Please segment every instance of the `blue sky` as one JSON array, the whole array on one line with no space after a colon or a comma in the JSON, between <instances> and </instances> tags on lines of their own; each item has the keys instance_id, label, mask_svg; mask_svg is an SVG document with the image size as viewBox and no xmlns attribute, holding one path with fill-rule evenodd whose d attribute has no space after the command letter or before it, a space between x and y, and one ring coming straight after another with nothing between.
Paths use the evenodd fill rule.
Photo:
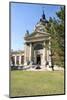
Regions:
<instances>
[{"instance_id":1,"label":"blue sky","mask_svg":"<svg viewBox=\"0 0 67 100\"><path fill-rule=\"evenodd\" d=\"M49 17L53 17L57 18L56 14L55 14L60 8L60 6L48 5L30 4L16 3L11 3L11 49L16 50L24 50L24 41L25 43L24 38L26 31L27 30L29 30L30 33L33 31L35 26L40 19L42 15L43 11L44 8L44 12L47 20L49 20Z\"/></svg>"}]
</instances>

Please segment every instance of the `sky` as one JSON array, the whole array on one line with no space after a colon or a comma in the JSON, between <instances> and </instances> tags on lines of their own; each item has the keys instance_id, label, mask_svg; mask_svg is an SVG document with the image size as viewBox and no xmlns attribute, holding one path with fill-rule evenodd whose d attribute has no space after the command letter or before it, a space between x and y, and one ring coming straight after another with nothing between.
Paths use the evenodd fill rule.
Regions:
<instances>
[{"instance_id":1,"label":"sky","mask_svg":"<svg viewBox=\"0 0 67 100\"><path fill-rule=\"evenodd\" d=\"M30 33L34 30L35 26L40 19L42 15L44 9L44 12L47 20L49 20L50 17L54 18L53 17L57 18L56 13L56 12L60 10L60 6L56 5L48 5L42 4L44 5L40 4L28 4L24 3L26 4L22 3L11 3L11 49L15 50L13 51L18 50L24 50L24 41L25 43L24 38L26 31L27 30L29 30L29 34Z\"/></svg>"}]
</instances>

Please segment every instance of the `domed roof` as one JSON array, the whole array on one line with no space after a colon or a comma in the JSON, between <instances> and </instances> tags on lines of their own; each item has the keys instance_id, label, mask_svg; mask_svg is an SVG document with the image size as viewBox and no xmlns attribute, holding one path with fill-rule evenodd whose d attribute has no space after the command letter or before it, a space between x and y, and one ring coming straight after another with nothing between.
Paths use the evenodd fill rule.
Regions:
<instances>
[{"instance_id":1,"label":"domed roof","mask_svg":"<svg viewBox=\"0 0 67 100\"><path fill-rule=\"evenodd\" d=\"M48 23L48 21L46 19L44 12L43 13L39 21L35 26L35 29L34 30L30 35L28 30L27 30L25 35L25 39L26 39L33 36L33 35L37 35L38 37L39 33L41 35L45 35L46 36L50 34L48 33L47 32L46 27Z\"/></svg>"}]
</instances>

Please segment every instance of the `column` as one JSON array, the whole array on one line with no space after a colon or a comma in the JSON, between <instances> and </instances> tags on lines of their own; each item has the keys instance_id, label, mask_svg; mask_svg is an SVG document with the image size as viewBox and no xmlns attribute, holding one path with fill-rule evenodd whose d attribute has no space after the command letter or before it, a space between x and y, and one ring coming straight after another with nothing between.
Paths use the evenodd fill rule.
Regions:
<instances>
[{"instance_id":1,"label":"column","mask_svg":"<svg viewBox=\"0 0 67 100\"><path fill-rule=\"evenodd\" d=\"M27 65L26 56L26 44L25 42L24 53L24 65Z\"/></svg>"},{"instance_id":2,"label":"column","mask_svg":"<svg viewBox=\"0 0 67 100\"><path fill-rule=\"evenodd\" d=\"M16 65L16 54L15 56L15 67Z\"/></svg>"},{"instance_id":3,"label":"column","mask_svg":"<svg viewBox=\"0 0 67 100\"><path fill-rule=\"evenodd\" d=\"M32 59L32 43L30 43L30 51L29 60L31 63Z\"/></svg>"},{"instance_id":4,"label":"column","mask_svg":"<svg viewBox=\"0 0 67 100\"><path fill-rule=\"evenodd\" d=\"M44 66L46 62L45 59L45 42L44 40L44 44L43 53L43 64Z\"/></svg>"},{"instance_id":5,"label":"column","mask_svg":"<svg viewBox=\"0 0 67 100\"><path fill-rule=\"evenodd\" d=\"M49 52L48 48L46 52L47 54L47 60L49 63Z\"/></svg>"},{"instance_id":6,"label":"column","mask_svg":"<svg viewBox=\"0 0 67 100\"><path fill-rule=\"evenodd\" d=\"M49 67L51 67L51 43L49 39Z\"/></svg>"},{"instance_id":7,"label":"column","mask_svg":"<svg viewBox=\"0 0 67 100\"><path fill-rule=\"evenodd\" d=\"M36 53L34 49L34 62L36 65Z\"/></svg>"},{"instance_id":8,"label":"column","mask_svg":"<svg viewBox=\"0 0 67 100\"><path fill-rule=\"evenodd\" d=\"M19 65L21 65L21 54L19 57Z\"/></svg>"}]
</instances>

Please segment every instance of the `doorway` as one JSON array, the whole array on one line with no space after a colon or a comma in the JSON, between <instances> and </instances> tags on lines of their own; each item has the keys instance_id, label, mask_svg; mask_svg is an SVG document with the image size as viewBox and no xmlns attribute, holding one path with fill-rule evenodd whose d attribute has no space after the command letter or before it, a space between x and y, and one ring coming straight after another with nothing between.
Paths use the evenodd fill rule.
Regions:
<instances>
[{"instance_id":1,"label":"doorway","mask_svg":"<svg viewBox=\"0 0 67 100\"><path fill-rule=\"evenodd\" d=\"M37 55L37 64L41 65L41 59L40 55Z\"/></svg>"}]
</instances>

